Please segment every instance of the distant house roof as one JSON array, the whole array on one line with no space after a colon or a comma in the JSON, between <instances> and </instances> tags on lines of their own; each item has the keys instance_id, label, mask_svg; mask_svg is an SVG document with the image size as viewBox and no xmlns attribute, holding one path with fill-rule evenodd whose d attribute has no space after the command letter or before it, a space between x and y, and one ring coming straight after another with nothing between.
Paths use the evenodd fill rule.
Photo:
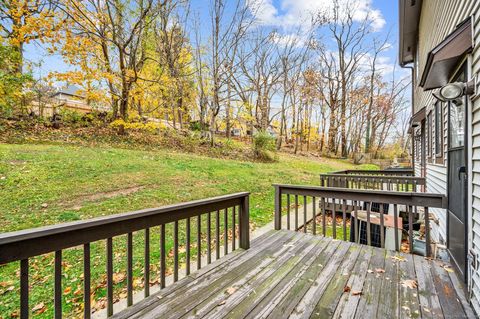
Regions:
<instances>
[{"instance_id":1,"label":"distant house roof","mask_svg":"<svg viewBox=\"0 0 480 319\"><path fill-rule=\"evenodd\" d=\"M54 97L61 94L66 95L82 98L86 97L85 96L81 91L82 90L78 87L74 85L69 85L64 88L59 90L55 93L53 95Z\"/></svg>"}]
</instances>

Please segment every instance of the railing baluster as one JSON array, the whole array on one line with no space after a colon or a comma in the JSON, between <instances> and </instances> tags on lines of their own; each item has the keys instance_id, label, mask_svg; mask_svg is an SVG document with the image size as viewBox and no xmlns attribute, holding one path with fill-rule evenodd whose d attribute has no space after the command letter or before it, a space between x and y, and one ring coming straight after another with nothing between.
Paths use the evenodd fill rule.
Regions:
<instances>
[{"instance_id":1,"label":"railing baluster","mask_svg":"<svg viewBox=\"0 0 480 319\"><path fill-rule=\"evenodd\" d=\"M332 210L332 234L334 239L336 239L336 199L334 198L332 198L333 209Z\"/></svg>"},{"instance_id":2,"label":"railing baluster","mask_svg":"<svg viewBox=\"0 0 480 319\"><path fill-rule=\"evenodd\" d=\"M316 235L316 215L317 217L316 210L316 198L314 197L312 197L312 228L313 226L312 231L313 235Z\"/></svg>"},{"instance_id":3,"label":"railing baluster","mask_svg":"<svg viewBox=\"0 0 480 319\"><path fill-rule=\"evenodd\" d=\"M412 209L413 207L409 205L410 206L407 206L408 215L409 231L409 252L412 253L413 249L413 209Z\"/></svg>"},{"instance_id":4,"label":"railing baluster","mask_svg":"<svg viewBox=\"0 0 480 319\"><path fill-rule=\"evenodd\" d=\"M173 277L174 282L178 281L178 277L179 259L179 249L178 238L178 221L175 221L174 224L174 257L174 279Z\"/></svg>"},{"instance_id":5,"label":"railing baluster","mask_svg":"<svg viewBox=\"0 0 480 319\"><path fill-rule=\"evenodd\" d=\"M217 209L216 214L216 227L215 231L216 241L216 259L217 261L220 257L220 213Z\"/></svg>"},{"instance_id":6,"label":"railing baluster","mask_svg":"<svg viewBox=\"0 0 480 319\"><path fill-rule=\"evenodd\" d=\"M290 230L290 205L291 207L290 200L290 194L287 194L287 229Z\"/></svg>"},{"instance_id":7,"label":"railing baluster","mask_svg":"<svg viewBox=\"0 0 480 319\"><path fill-rule=\"evenodd\" d=\"M371 202L367 202L367 228L366 226L367 234L367 245L370 246L371 246L371 223L370 219L371 207L372 203Z\"/></svg>"},{"instance_id":8,"label":"railing baluster","mask_svg":"<svg viewBox=\"0 0 480 319\"><path fill-rule=\"evenodd\" d=\"M298 195L295 195L295 231L299 230L298 229Z\"/></svg>"},{"instance_id":9,"label":"railing baluster","mask_svg":"<svg viewBox=\"0 0 480 319\"><path fill-rule=\"evenodd\" d=\"M109 317L113 315L113 256L112 245L113 241L112 238L108 238L107 241L106 255L107 259L106 265L107 281L107 316Z\"/></svg>"},{"instance_id":10,"label":"railing baluster","mask_svg":"<svg viewBox=\"0 0 480 319\"><path fill-rule=\"evenodd\" d=\"M342 212L343 216L343 240L345 241L347 240L347 236L346 219L347 219L346 214L346 201L347 200L343 199Z\"/></svg>"},{"instance_id":11,"label":"railing baluster","mask_svg":"<svg viewBox=\"0 0 480 319\"><path fill-rule=\"evenodd\" d=\"M211 214L212 213L208 212L207 217L207 264L210 264L211 262Z\"/></svg>"},{"instance_id":12,"label":"railing baluster","mask_svg":"<svg viewBox=\"0 0 480 319\"><path fill-rule=\"evenodd\" d=\"M201 216L200 213L197 217L197 270L201 268Z\"/></svg>"},{"instance_id":13,"label":"railing baluster","mask_svg":"<svg viewBox=\"0 0 480 319\"><path fill-rule=\"evenodd\" d=\"M133 304L133 240L132 233L128 233L127 236L127 305L130 306Z\"/></svg>"},{"instance_id":14,"label":"railing baluster","mask_svg":"<svg viewBox=\"0 0 480 319\"><path fill-rule=\"evenodd\" d=\"M394 227L395 245L395 249L396 251L400 251L399 245L398 230L399 225L398 224L398 205L396 204L394 204Z\"/></svg>"},{"instance_id":15,"label":"railing baluster","mask_svg":"<svg viewBox=\"0 0 480 319\"><path fill-rule=\"evenodd\" d=\"M304 223L304 233L307 233L307 200L306 196L303 196L303 207Z\"/></svg>"},{"instance_id":16,"label":"railing baluster","mask_svg":"<svg viewBox=\"0 0 480 319\"><path fill-rule=\"evenodd\" d=\"M426 253L427 257L431 257L431 241L430 232L429 213L429 208L424 206L425 229L425 233L426 247Z\"/></svg>"},{"instance_id":17,"label":"railing baluster","mask_svg":"<svg viewBox=\"0 0 480 319\"><path fill-rule=\"evenodd\" d=\"M166 249L165 244L166 246L165 237L165 224L161 224L160 227L160 278L160 282L161 288L165 288L166 284L165 278L166 270Z\"/></svg>"},{"instance_id":18,"label":"railing baluster","mask_svg":"<svg viewBox=\"0 0 480 319\"><path fill-rule=\"evenodd\" d=\"M380 203L379 215L380 219L380 240L381 248L383 248L385 247L384 242L384 235L385 230L384 223L384 204L382 203Z\"/></svg>"},{"instance_id":19,"label":"railing baluster","mask_svg":"<svg viewBox=\"0 0 480 319\"><path fill-rule=\"evenodd\" d=\"M20 319L27 319L29 316L29 263L29 259L23 259L20 263Z\"/></svg>"},{"instance_id":20,"label":"railing baluster","mask_svg":"<svg viewBox=\"0 0 480 319\"><path fill-rule=\"evenodd\" d=\"M59 250L55 252L54 271L54 319L58 319L62 318L62 261L62 252L63 251Z\"/></svg>"},{"instance_id":21,"label":"railing baluster","mask_svg":"<svg viewBox=\"0 0 480 319\"><path fill-rule=\"evenodd\" d=\"M233 252L236 248L236 206L233 206L232 217L232 250Z\"/></svg>"},{"instance_id":22,"label":"railing baluster","mask_svg":"<svg viewBox=\"0 0 480 319\"><path fill-rule=\"evenodd\" d=\"M90 319L91 315L91 271L90 266L91 268L90 255L90 243L85 243L83 251L83 256L84 284L83 282L84 288L84 319Z\"/></svg>"},{"instance_id":23,"label":"railing baluster","mask_svg":"<svg viewBox=\"0 0 480 319\"><path fill-rule=\"evenodd\" d=\"M145 298L149 296L150 294L150 229L146 227L145 231L144 256L144 296Z\"/></svg>"},{"instance_id":24,"label":"railing baluster","mask_svg":"<svg viewBox=\"0 0 480 319\"><path fill-rule=\"evenodd\" d=\"M322 207L322 230L323 236L326 236L326 207L325 198L322 197L321 199Z\"/></svg>"},{"instance_id":25,"label":"railing baluster","mask_svg":"<svg viewBox=\"0 0 480 319\"><path fill-rule=\"evenodd\" d=\"M190 218L187 218L186 221L186 275L188 276L190 273L191 253L191 225Z\"/></svg>"},{"instance_id":26,"label":"railing baluster","mask_svg":"<svg viewBox=\"0 0 480 319\"><path fill-rule=\"evenodd\" d=\"M228 209L227 207L224 211L224 255L225 257L228 253Z\"/></svg>"}]
</instances>

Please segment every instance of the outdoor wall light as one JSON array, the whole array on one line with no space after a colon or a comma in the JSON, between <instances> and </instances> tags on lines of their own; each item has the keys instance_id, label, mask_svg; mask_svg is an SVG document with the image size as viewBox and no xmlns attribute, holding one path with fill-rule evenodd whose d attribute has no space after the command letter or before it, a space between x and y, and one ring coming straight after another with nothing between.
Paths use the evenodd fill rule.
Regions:
<instances>
[{"instance_id":1,"label":"outdoor wall light","mask_svg":"<svg viewBox=\"0 0 480 319\"><path fill-rule=\"evenodd\" d=\"M431 93L435 96L434 97L443 102L455 100L464 95L473 95L475 86L474 80L467 82L455 82L444 85L439 91Z\"/></svg>"}]
</instances>

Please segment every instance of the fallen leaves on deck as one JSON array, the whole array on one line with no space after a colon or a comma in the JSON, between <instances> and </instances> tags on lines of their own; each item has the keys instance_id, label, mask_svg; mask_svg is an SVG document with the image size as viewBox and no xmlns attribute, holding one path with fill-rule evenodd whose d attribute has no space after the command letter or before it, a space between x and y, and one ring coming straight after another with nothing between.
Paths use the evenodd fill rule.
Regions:
<instances>
[{"instance_id":1,"label":"fallen leaves on deck","mask_svg":"<svg viewBox=\"0 0 480 319\"><path fill-rule=\"evenodd\" d=\"M343 290L345 292L350 292L351 291L351 287L347 286L345 286Z\"/></svg>"},{"instance_id":2,"label":"fallen leaves on deck","mask_svg":"<svg viewBox=\"0 0 480 319\"><path fill-rule=\"evenodd\" d=\"M401 284L402 284L403 287L406 287L412 289L416 289L418 286L418 284L416 280L403 280Z\"/></svg>"},{"instance_id":3,"label":"fallen leaves on deck","mask_svg":"<svg viewBox=\"0 0 480 319\"><path fill-rule=\"evenodd\" d=\"M398 261L405 262L406 260L404 257L397 255L389 257L391 258L395 261Z\"/></svg>"},{"instance_id":4,"label":"fallen leaves on deck","mask_svg":"<svg viewBox=\"0 0 480 319\"><path fill-rule=\"evenodd\" d=\"M350 293L354 296L362 295L364 293L360 290L354 290Z\"/></svg>"},{"instance_id":5,"label":"fallen leaves on deck","mask_svg":"<svg viewBox=\"0 0 480 319\"><path fill-rule=\"evenodd\" d=\"M234 287L230 287L226 290L227 294L228 294L230 295L236 292L237 289Z\"/></svg>"}]
</instances>

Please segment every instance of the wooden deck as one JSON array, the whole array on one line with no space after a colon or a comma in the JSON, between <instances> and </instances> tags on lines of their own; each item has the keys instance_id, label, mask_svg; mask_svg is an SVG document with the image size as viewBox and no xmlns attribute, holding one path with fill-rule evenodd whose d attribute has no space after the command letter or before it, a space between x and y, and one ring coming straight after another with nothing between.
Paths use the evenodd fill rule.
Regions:
<instances>
[{"instance_id":1,"label":"wooden deck","mask_svg":"<svg viewBox=\"0 0 480 319\"><path fill-rule=\"evenodd\" d=\"M114 318L350 318L395 318L399 317L426 318L468 318L475 317L464 296L457 276L442 262L428 260L419 256L403 254L303 233L282 230L269 232L253 241L249 250L237 250L114 316Z\"/></svg>"}]
</instances>

